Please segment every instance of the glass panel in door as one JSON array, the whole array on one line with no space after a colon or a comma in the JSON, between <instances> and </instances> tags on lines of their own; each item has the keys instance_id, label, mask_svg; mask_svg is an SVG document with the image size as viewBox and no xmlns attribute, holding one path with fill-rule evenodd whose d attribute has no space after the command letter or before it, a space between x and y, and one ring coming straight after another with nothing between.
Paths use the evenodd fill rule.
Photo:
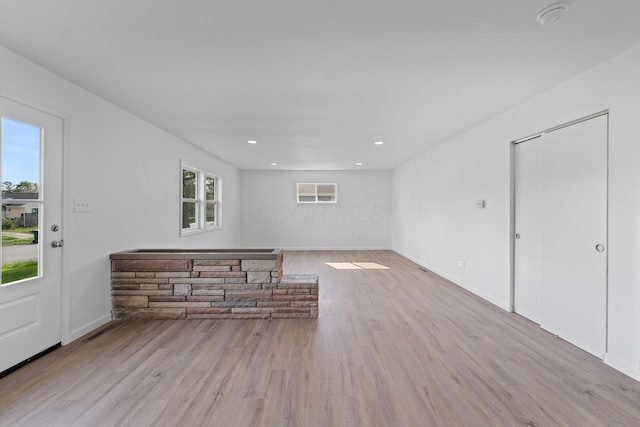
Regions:
<instances>
[{"instance_id":1,"label":"glass panel in door","mask_svg":"<svg viewBox=\"0 0 640 427\"><path fill-rule=\"evenodd\" d=\"M0 255L2 266L1 274L3 286L39 277L41 273L39 227L42 208L40 191L41 151L41 139L42 131L40 127L3 117L1 125L1 163L0 167L2 187L2 248Z\"/></svg>"}]
</instances>

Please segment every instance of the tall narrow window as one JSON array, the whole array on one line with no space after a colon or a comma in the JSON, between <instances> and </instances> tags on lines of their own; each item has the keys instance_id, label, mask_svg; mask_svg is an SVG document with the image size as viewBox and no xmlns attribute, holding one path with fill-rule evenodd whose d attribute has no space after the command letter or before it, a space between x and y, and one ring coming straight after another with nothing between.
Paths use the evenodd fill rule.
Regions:
<instances>
[{"instance_id":1,"label":"tall narrow window","mask_svg":"<svg viewBox=\"0 0 640 427\"><path fill-rule=\"evenodd\" d=\"M182 172L182 230L196 229L199 228L198 207L198 201L197 197L198 191L198 181L199 175L197 171L183 167Z\"/></svg>"},{"instance_id":2,"label":"tall narrow window","mask_svg":"<svg viewBox=\"0 0 640 427\"><path fill-rule=\"evenodd\" d=\"M195 232L221 228L221 212L220 203L221 183L220 178L214 175L182 163L181 168L181 235L186 235Z\"/></svg>"},{"instance_id":3,"label":"tall narrow window","mask_svg":"<svg viewBox=\"0 0 640 427\"><path fill-rule=\"evenodd\" d=\"M208 174L205 178L205 194L206 214L205 227L213 227L217 226L218 222L218 208L217 197L218 195L216 190L218 179L214 176Z\"/></svg>"}]
</instances>

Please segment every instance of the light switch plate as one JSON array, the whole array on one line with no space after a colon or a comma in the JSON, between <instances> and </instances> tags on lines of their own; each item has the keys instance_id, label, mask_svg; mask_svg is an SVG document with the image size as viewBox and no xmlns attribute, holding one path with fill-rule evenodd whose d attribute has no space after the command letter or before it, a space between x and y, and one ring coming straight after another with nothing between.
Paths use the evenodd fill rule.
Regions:
<instances>
[{"instance_id":1,"label":"light switch plate","mask_svg":"<svg viewBox=\"0 0 640 427\"><path fill-rule=\"evenodd\" d=\"M91 210L91 203L89 199L81 199L78 198L74 199L74 212L90 212Z\"/></svg>"}]
</instances>

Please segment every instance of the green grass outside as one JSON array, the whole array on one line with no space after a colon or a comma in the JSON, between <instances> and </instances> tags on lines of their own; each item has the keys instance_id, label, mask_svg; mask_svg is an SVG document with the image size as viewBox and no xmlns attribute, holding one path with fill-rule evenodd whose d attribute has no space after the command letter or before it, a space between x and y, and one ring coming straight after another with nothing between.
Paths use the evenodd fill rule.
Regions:
<instances>
[{"instance_id":1,"label":"green grass outside","mask_svg":"<svg viewBox=\"0 0 640 427\"><path fill-rule=\"evenodd\" d=\"M25 238L27 239L18 238L6 235L4 232L13 233L17 233L32 234L32 231L38 229L38 227L34 226L35 227L17 228L7 230L3 230L2 239L2 246L24 245L33 244L33 237Z\"/></svg>"},{"instance_id":2,"label":"green grass outside","mask_svg":"<svg viewBox=\"0 0 640 427\"><path fill-rule=\"evenodd\" d=\"M31 244L32 244L33 240L33 238L25 239L18 238L10 236L7 236L3 234L2 237L2 246L24 245Z\"/></svg>"},{"instance_id":3,"label":"green grass outside","mask_svg":"<svg viewBox=\"0 0 640 427\"><path fill-rule=\"evenodd\" d=\"M31 226L33 227L20 228L16 228L8 230L4 230L2 231L7 231L19 233L30 233L34 230L36 230L39 228L36 226Z\"/></svg>"},{"instance_id":4,"label":"green grass outside","mask_svg":"<svg viewBox=\"0 0 640 427\"><path fill-rule=\"evenodd\" d=\"M9 283L37 276L38 274L38 261L24 261L20 262L11 264L6 264L2 265L2 284Z\"/></svg>"}]
</instances>

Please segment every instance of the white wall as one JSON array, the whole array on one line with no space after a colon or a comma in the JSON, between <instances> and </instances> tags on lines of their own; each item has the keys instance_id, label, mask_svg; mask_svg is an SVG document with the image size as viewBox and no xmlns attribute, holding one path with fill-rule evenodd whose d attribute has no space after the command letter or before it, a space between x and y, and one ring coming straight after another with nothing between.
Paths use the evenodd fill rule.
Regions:
<instances>
[{"instance_id":1,"label":"white wall","mask_svg":"<svg viewBox=\"0 0 640 427\"><path fill-rule=\"evenodd\" d=\"M249 247L274 247L304 249L389 249L391 244L391 205L391 171L241 171L242 245ZM338 183L338 204L296 204L296 185L299 182Z\"/></svg>"},{"instance_id":2,"label":"white wall","mask_svg":"<svg viewBox=\"0 0 640 427\"><path fill-rule=\"evenodd\" d=\"M609 305L609 350L605 361L640 380L640 166L640 85L636 84L640 68L639 46L431 151L393 171L393 187L390 172L239 172L234 168L0 47L0 94L60 115L65 119L64 220L63 224L64 252L63 279L70 311L68 330L72 340L110 318L109 253L137 247L192 247L273 246L295 248L390 248L450 278L506 309L509 302L509 177L509 141L564 122L605 109L610 109ZM223 230L179 238L178 171L180 158L221 175L224 181L224 226ZM340 202L334 206L301 207L295 203L295 182L338 182ZM91 199L92 213L73 213L73 198ZM486 199L487 205L483 211L474 207L477 199ZM456 266L459 259L467 262L464 270ZM393 194L393 222L391 227L391 194Z\"/></svg>"},{"instance_id":3,"label":"white wall","mask_svg":"<svg viewBox=\"0 0 640 427\"><path fill-rule=\"evenodd\" d=\"M74 339L110 319L110 266L108 257L111 252L142 247L234 247L240 243L239 204L239 173L237 169L60 78L5 49L0 47L0 95L17 100L59 115L65 119L66 134L64 144L65 158L63 198L63 274L64 304L70 305L69 338ZM179 164L180 158L222 176L224 189L224 222L222 230L179 238ZM73 198L91 199L91 213L73 213Z\"/></svg>"},{"instance_id":4,"label":"white wall","mask_svg":"<svg viewBox=\"0 0 640 427\"><path fill-rule=\"evenodd\" d=\"M392 245L396 251L437 272L504 308L509 308L510 285L510 141L606 109L610 109L609 256L609 299L608 352L605 356L605 362L640 380L640 245L640 88L637 78L640 73L640 45L518 107L513 109L395 169L393 175L393 206ZM477 199L487 199L486 209L476 209L475 204ZM466 269L461 269L457 264L460 259L466 261Z\"/></svg>"}]
</instances>

